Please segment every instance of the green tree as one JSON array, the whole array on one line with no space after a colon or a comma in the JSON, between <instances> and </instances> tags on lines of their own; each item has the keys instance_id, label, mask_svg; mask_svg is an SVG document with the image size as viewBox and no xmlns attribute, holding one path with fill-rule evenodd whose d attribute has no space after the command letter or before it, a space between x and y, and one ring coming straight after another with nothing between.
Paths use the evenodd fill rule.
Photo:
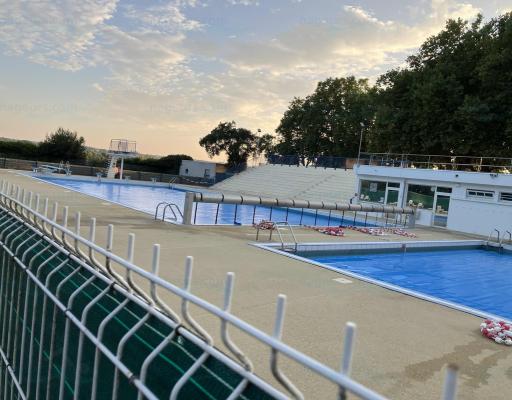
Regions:
<instances>
[{"instance_id":1,"label":"green tree","mask_svg":"<svg viewBox=\"0 0 512 400\"><path fill-rule=\"evenodd\" d=\"M46 135L45 140L40 143L38 151L40 158L50 161L66 160L70 161L81 160L85 159L86 155L85 140L82 136L79 137L77 133L59 127L55 132Z\"/></svg>"},{"instance_id":2,"label":"green tree","mask_svg":"<svg viewBox=\"0 0 512 400\"><path fill-rule=\"evenodd\" d=\"M235 121L229 122L222 122L207 135L200 139L199 143L206 151L209 157L219 156L224 151L228 158L227 162L229 167L238 167L246 164L250 156L255 156L266 150L265 146L267 145L268 138L263 139L259 138L249 130L244 128L237 128Z\"/></svg>"},{"instance_id":3,"label":"green tree","mask_svg":"<svg viewBox=\"0 0 512 400\"><path fill-rule=\"evenodd\" d=\"M38 155L38 144L34 142L23 140L0 139L0 155L4 157L13 158L29 159L30 160L36 159Z\"/></svg>"},{"instance_id":4,"label":"green tree","mask_svg":"<svg viewBox=\"0 0 512 400\"><path fill-rule=\"evenodd\" d=\"M372 128L374 112L373 100L374 90L368 83L367 79L358 79L351 76L346 78L331 78L319 82L314 93L303 99L294 97L276 130L278 134L278 142L275 148L279 154L299 155L305 164L308 159L321 155L328 156L357 156L362 125L368 130Z\"/></svg>"},{"instance_id":5,"label":"green tree","mask_svg":"<svg viewBox=\"0 0 512 400\"><path fill-rule=\"evenodd\" d=\"M380 77L377 83L377 108L375 130L371 143L372 150L381 151L438 154L508 156L512 155L512 70L512 14L508 13L484 24L481 15L472 23L458 19L447 21L445 29L438 34L427 39L416 54L408 58L406 68L391 71Z\"/></svg>"}]
</instances>

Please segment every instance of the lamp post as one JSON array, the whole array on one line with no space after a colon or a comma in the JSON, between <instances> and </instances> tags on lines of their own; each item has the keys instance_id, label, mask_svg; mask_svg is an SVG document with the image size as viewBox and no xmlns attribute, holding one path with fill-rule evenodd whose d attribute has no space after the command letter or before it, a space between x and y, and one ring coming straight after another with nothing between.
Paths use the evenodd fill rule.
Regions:
<instances>
[{"instance_id":1,"label":"lamp post","mask_svg":"<svg viewBox=\"0 0 512 400\"><path fill-rule=\"evenodd\" d=\"M360 125L361 126L360 135L359 147L357 161L357 167L359 168L360 161L360 157L362 144L364 128L365 126L363 122L361 122Z\"/></svg>"}]
</instances>

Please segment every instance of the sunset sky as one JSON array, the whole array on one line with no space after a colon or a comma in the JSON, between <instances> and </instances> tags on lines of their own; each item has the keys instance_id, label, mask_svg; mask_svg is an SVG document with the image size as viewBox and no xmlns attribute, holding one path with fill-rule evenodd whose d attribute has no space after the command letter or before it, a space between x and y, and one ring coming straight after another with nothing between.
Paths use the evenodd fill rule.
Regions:
<instances>
[{"instance_id":1,"label":"sunset sky","mask_svg":"<svg viewBox=\"0 0 512 400\"><path fill-rule=\"evenodd\" d=\"M273 133L291 98L310 93L318 80L331 76L355 75L372 79L389 69L403 64L406 55L414 51L426 38L442 29L447 18L471 19L480 11L488 19L511 9L511 0L385 0L178 0L156 1L79 0L33 1L0 0L0 136L36 140L60 126L74 130L85 137L87 146L107 147L111 137L137 140L140 152L158 154L186 153L198 159L208 158L197 141L222 120L234 120L242 127Z\"/></svg>"}]
</instances>

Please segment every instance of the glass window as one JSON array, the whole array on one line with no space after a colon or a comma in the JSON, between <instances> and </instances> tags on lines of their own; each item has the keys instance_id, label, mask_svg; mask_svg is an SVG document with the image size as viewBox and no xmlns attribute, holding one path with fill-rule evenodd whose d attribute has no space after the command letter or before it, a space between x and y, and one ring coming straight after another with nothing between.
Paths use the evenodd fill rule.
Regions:
<instances>
[{"instance_id":1,"label":"glass window","mask_svg":"<svg viewBox=\"0 0 512 400\"><path fill-rule=\"evenodd\" d=\"M363 201L373 202L380 203L384 203L385 194L386 188L386 182L371 181L365 180L361 180L360 196L360 200Z\"/></svg>"},{"instance_id":2,"label":"glass window","mask_svg":"<svg viewBox=\"0 0 512 400\"><path fill-rule=\"evenodd\" d=\"M400 183L390 182L388 182L387 185L389 187L399 188L400 187Z\"/></svg>"},{"instance_id":3,"label":"glass window","mask_svg":"<svg viewBox=\"0 0 512 400\"><path fill-rule=\"evenodd\" d=\"M494 191L489 191L473 189L467 189L467 197L470 197L484 199L493 199L494 197Z\"/></svg>"},{"instance_id":4,"label":"glass window","mask_svg":"<svg viewBox=\"0 0 512 400\"><path fill-rule=\"evenodd\" d=\"M435 187L420 185L408 185L407 200L407 204L411 206L416 206L420 208L431 210L433 209Z\"/></svg>"},{"instance_id":5,"label":"glass window","mask_svg":"<svg viewBox=\"0 0 512 400\"><path fill-rule=\"evenodd\" d=\"M451 193L452 192L452 188L446 187L437 187L437 192L447 193Z\"/></svg>"}]
</instances>

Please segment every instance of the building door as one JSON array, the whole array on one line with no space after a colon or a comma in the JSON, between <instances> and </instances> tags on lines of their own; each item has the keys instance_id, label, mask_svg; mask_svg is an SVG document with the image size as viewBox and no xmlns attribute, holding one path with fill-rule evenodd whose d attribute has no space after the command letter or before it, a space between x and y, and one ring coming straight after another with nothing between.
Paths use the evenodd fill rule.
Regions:
<instances>
[{"instance_id":1,"label":"building door","mask_svg":"<svg viewBox=\"0 0 512 400\"><path fill-rule=\"evenodd\" d=\"M386 200L385 204L388 205L394 206L398 206L399 193L399 189L397 188L390 188L388 185L386 192Z\"/></svg>"},{"instance_id":2,"label":"building door","mask_svg":"<svg viewBox=\"0 0 512 400\"><path fill-rule=\"evenodd\" d=\"M433 220L432 222L433 226L442 227L447 227L447 222L450 203L450 195L436 193L434 201Z\"/></svg>"}]
</instances>

